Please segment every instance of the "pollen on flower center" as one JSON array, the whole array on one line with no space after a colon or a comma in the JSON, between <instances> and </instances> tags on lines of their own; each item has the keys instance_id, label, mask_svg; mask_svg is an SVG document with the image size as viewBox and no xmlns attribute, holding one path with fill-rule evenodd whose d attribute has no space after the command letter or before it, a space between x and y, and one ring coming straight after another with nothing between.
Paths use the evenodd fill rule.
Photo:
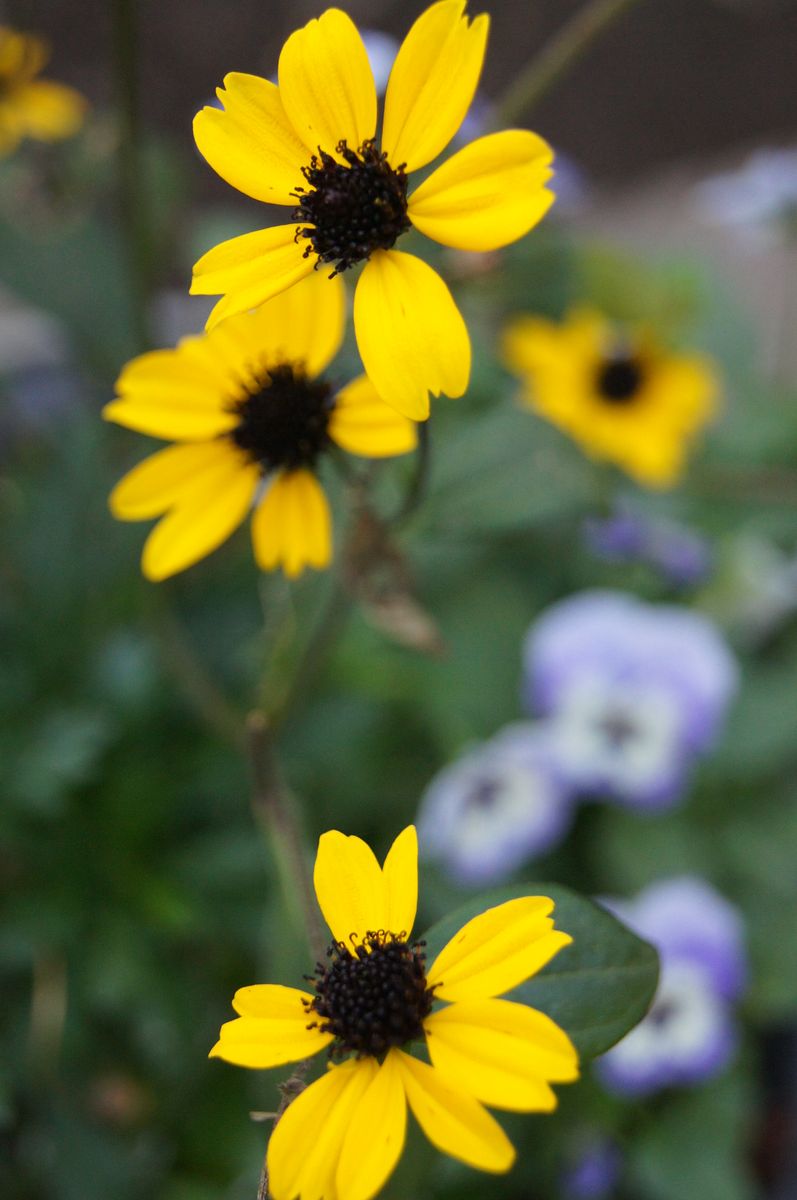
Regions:
<instances>
[{"instance_id":1,"label":"pollen on flower center","mask_svg":"<svg viewBox=\"0 0 797 1200\"><path fill-rule=\"evenodd\" d=\"M639 360L630 355L623 354L609 358L599 368L596 383L597 390L602 399L612 404L622 405L635 399L643 383L644 372Z\"/></svg>"},{"instance_id":2,"label":"pollen on flower center","mask_svg":"<svg viewBox=\"0 0 797 1200\"><path fill-rule=\"evenodd\" d=\"M407 180L403 164L394 169L388 162L386 154L377 149L374 140L370 139L362 144L356 152L348 147L345 139L337 144L336 151L345 161L341 163L320 148L303 172L310 189L298 188L294 194L299 202L293 214L294 221L308 223L297 231L297 236L310 240L304 255L315 252L321 262L335 264L335 275L368 258L375 250L391 248L401 234L411 227L407 212Z\"/></svg>"},{"instance_id":3,"label":"pollen on flower center","mask_svg":"<svg viewBox=\"0 0 797 1200\"><path fill-rule=\"evenodd\" d=\"M333 387L321 379L311 380L294 365L282 365L271 369L258 389L235 403L234 410L240 415L239 423L230 434L236 445L267 471L280 467L290 469L313 466L319 454L329 445L328 426L334 403Z\"/></svg>"},{"instance_id":4,"label":"pollen on flower center","mask_svg":"<svg viewBox=\"0 0 797 1200\"><path fill-rule=\"evenodd\" d=\"M352 939L353 953L342 943L333 943L327 952L328 963L317 963L315 975L306 977L314 986L316 994L312 1001L305 1001L309 1016L315 1017L309 1027L335 1035L333 1053L381 1056L392 1046L400 1046L423 1035L423 1021L432 1009L433 989L427 988L423 942L407 943L404 933L397 935L381 930L369 931L357 945Z\"/></svg>"}]
</instances>

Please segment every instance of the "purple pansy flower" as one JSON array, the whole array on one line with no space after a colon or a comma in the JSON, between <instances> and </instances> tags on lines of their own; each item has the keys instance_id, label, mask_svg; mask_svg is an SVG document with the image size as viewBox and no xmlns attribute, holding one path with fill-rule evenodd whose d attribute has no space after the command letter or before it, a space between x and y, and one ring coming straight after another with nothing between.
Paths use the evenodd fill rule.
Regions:
<instances>
[{"instance_id":1,"label":"purple pansy flower","mask_svg":"<svg viewBox=\"0 0 797 1200\"><path fill-rule=\"evenodd\" d=\"M480 885L501 879L524 862L554 847L564 836L572 822L573 804L552 764L545 737L535 724L521 722L508 726L496 736L470 750L434 777L422 800L417 820L421 851L427 858L440 861L457 881L467 885Z\"/></svg>"},{"instance_id":2,"label":"purple pansy flower","mask_svg":"<svg viewBox=\"0 0 797 1200\"><path fill-rule=\"evenodd\" d=\"M733 1057L739 1039L732 1003L742 992L747 973L741 917L731 904L700 878L686 876L653 883L632 902L610 900L603 903L635 931L657 947L661 960L661 973L655 1001L644 1020L598 1062L598 1073L608 1088L621 1094L639 1096L667 1087L695 1084L720 1072Z\"/></svg>"},{"instance_id":3,"label":"purple pansy flower","mask_svg":"<svg viewBox=\"0 0 797 1200\"><path fill-rule=\"evenodd\" d=\"M606 1200L613 1195L620 1180L622 1165L622 1159L618 1146L611 1139L596 1133L575 1147L561 1176L560 1187L563 1200Z\"/></svg>"},{"instance_id":4,"label":"purple pansy flower","mask_svg":"<svg viewBox=\"0 0 797 1200\"><path fill-rule=\"evenodd\" d=\"M582 794L606 796L639 808L658 809L672 805L683 793L695 755L708 751L720 732L727 707L737 687L737 665L715 626L705 616L677 606L649 605L624 592L588 591L554 605L532 627L524 646L524 697L530 710L547 719L552 750L565 779Z\"/></svg>"},{"instance_id":5,"label":"purple pansy flower","mask_svg":"<svg viewBox=\"0 0 797 1200\"><path fill-rule=\"evenodd\" d=\"M667 582L677 587L691 586L705 579L712 567L712 552L707 540L694 531L668 520L648 518L621 508L610 516L601 518L590 517L583 524L583 536L588 549L598 557L613 563L644 563L659 573Z\"/></svg>"}]
</instances>

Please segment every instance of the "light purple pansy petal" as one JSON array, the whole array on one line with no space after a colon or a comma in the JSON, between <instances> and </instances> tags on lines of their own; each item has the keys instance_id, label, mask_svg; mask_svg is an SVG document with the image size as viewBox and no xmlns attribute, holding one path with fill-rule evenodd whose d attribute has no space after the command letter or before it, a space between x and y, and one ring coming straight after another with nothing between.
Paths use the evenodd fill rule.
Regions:
<instances>
[{"instance_id":1,"label":"light purple pansy petal","mask_svg":"<svg viewBox=\"0 0 797 1200\"><path fill-rule=\"evenodd\" d=\"M692 963L680 961L663 962L657 997L650 1011L638 1026L596 1063L597 1074L608 1090L629 1097L641 1097L665 1088L695 1085L718 1074L731 1062L737 1048L738 1034L730 1005L714 992L702 971Z\"/></svg>"},{"instance_id":2,"label":"light purple pansy petal","mask_svg":"<svg viewBox=\"0 0 797 1200\"><path fill-rule=\"evenodd\" d=\"M716 738L738 684L738 669L733 656L713 623L706 616L675 605L649 605L626 593L596 590L584 592L556 604L540 617L528 634L524 646L524 699L531 712L545 714L554 711L574 680L586 674L613 682L656 687L669 691L678 704L682 717L682 740L693 752L707 749Z\"/></svg>"},{"instance_id":3,"label":"light purple pansy petal","mask_svg":"<svg viewBox=\"0 0 797 1200\"><path fill-rule=\"evenodd\" d=\"M422 798L417 820L420 849L423 857L441 862L452 877L464 885L477 886L500 880L523 863L546 852L563 839L573 819L573 802L554 769L543 732L532 723L522 722L509 726L489 741L473 748L435 777Z\"/></svg>"},{"instance_id":4,"label":"light purple pansy petal","mask_svg":"<svg viewBox=\"0 0 797 1200\"><path fill-rule=\"evenodd\" d=\"M656 946L663 959L691 962L703 970L717 994L729 1000L738 998L745 988L748 972L743 920L738 910L703 879L686 875L655 882L642 891L631 904L626 903L624 920L644 938Z\"/></svg>"}]
</instances>

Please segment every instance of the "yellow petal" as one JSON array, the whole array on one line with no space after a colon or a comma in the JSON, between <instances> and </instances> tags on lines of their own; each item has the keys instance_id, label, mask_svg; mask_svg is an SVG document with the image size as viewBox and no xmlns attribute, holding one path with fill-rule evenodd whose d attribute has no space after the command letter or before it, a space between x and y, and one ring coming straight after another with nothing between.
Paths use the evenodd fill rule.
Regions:
<instances>
[{"instance_id":1,"label":"yellow petal","mask_svg":"<svg viewBox=\"0 0 797 1200\"><path fill-rule=\"evenodd\" d=\"M396 1052L391 1050L379 1068L377 1074L359 1100L349 1120L349 1128L343 1144L336 1176L337 1195L346 1200L371 1200L380 1190L394 1169L403 1149L406 1131L406 1099Z\"/></svg>"},{"instance_id":2,"label":"yellow petal","mask_svg":"<svg viewBox=\"0 0 797 1200\"><path fill-rule=\"evenodd\" d=\"M434 1068L400 1051L395 1051L408 1102L418 1122L429 1140L441 1151L477 1169L494 1173L504 1173L510 1169L515 1159L514 1148L499 1124L470 1092L450 1087Z\"/></svg>"},{"instance_id":3,"label":"yellow petal","mask_svg":"<svg viewBox=\"0 0 797 1200\"><path fill-rule=\"evenodd\" d=\"M316 1027L310 1028L314 1020L313 1015L308 1013L302 1002L313 997L296 989L270 985L257 985L241 989L235 995L233 1004L240 1017L223 1025L217 1042L210 1052L210 1057L218 1057L240 1066L258 1069L265 1069L306 1058L320 1051L333 1040L332 1034L323 1033Z\"/></svg>"},{"instance_id":4,"label":"yellow petal","mask_svg":"<svg viewBox=\"0 0 797 1200\"><path fill-rule=\"evenodd\" d=\"M271 481L253 516L252 533L256 560L261 569L270 570L281 566L288 578L298 577L306 566L321 569L329 565L332 553L331 518L325 493L312 472L304 469L278 473Z\"/></svg>"},{"instance_id":5,"label":"yellow petal","mask_svg":"<svg viewBox=\"0 0 797 1200\"><path fill-rule=\"evenodd\" d=\"M295 237L299 225L289 224L245 234L222 243L205 254L195 265L190 293L208 295L221 294L224 298L215 307L206 325L210 329L227 317L256 307L302 279L313 270L317 257L313 252L305 257L306 240Z\"/></svg>"},{"instance_id":6,"label":"yellow petal","mask_svg":"<svg viewBox=\"0 0 797 1200\"><path fill-rule=\"evenodd\" d=\"M481 72L489 27L489 17L484 13L470 22L465 14L467 0L442 0L431 6L416 20L403 42L393 66L386 91L382 144L393 166L404 163L410 172L431 162L453 138L463 121L473 99Z\"/></svg>"},{"instance_id":7,"label":"yellow petal","mask_svg":"<svg viewBox=\"0 0 797 1200\"><path fill-rule=\"evenodd\" d=\"M551 174L552 151L542 139L529 131L509 130L480 138L456 153L433 172L409 199L409 215L415 227L428 236L448 246L471 251L487 251L509 244L525 234L541 219L554 200L554 194L544 186Z\"/></svg>"},{"instance_id":8,"label":"yellow petal","mask_svg":"<svg viewBox=\"0 0 797 1200\"><path fill-rule=\"evenodd\" d=\"M0 25L0 77L13 79L15 83L24 82L38 74L49 59L49 47L42 39L28 34L24 34L5 26Z\"/></svg>"},{"instance_id":9,"label":"yellow petal","mask_svg":"<svg viewBox=\"0 0 797 1200\"><path fill-rule=\"evenodd\" d=\"M233 1008L242 1017L279 1020L300 1019L307 1025L313 1018L306 1015L307 1011L303 1002L313 1001L313 994L295 988L278 985L267 984L246 986L237 990L233 998Z\"/></svg>"},{"instance_id":10,"label":"yellow petal","mask_svg":"<svg viewBox=\"0 0 797 1200\"><path fill-rule=\"evenodd\" d=\"M423 1022L431 1061L452 1087L468 1090L482 1102L495 1107L516 1111L552 1111L558 1102L548 1082L570 1082L578 1077L577 1055L567 1036L545 1015L523 1005L495 999L454 1003L431 1015Z\"/></svg>"},{"instance_id":11,"label":"yellow petal","mask_svg":"<svg viewBox=\"0 0 797 1200\"><path fill-rule=\"evenodd\" d=\"M470 1000L492 997L508 991L533 975L561 948L573 941L568 935L552 929L553 921L548 917L554 903L546 897L521 897L491 908L467 922L440 952L428 973L428 983L436 985L436 996L447 1001Z\"/></svg>"},{"instance_id":12,"label":"yellow petal","mask_svg":"<svg viewBox=\"0 0 797 1200\"><path fill-rule=\"evenodd\" d=\"M126 365L115 385L120 397L103 407L104 418L154 437L177 440L197 440L215 437L232 429L239 420L233 410L233 401L243 393L233 374L203 347L203 356L199 357L199 345L204 339L188 339L175 349L154 351L140 356Z\"/></svg>"},{"instance_id":13,"label":"yellow petal","mask_svg":"<svg viewBox=\"0 0 797 1200\"><path fill-rule=\"evenodd\" d=\"M328 831L320 837L314 870L314 885L319 906L335 940L344 944L351 949L354 941L361 941L367 932L387 929L387 904L382 871L370 847L358 837L345 835L337 831Z\"/></svg>"},{"instance_id":14,"label":"yellow petal","mask_svg":"<svg viewBox=\"0 0 797 1200\"><path fill-rule=\"evenodd\" d=\"M218 462L197 477L180 495L171 511L162 519L148 537L142 557L142 569L147 578L157 582L184 569L204 557L226 540L244 519L250 507L260 476L259 469L236 452L231 452L228 442L216 442L219 452Z\"/></svg>"},{"instance_id":15,"label":"yellow petal","mask_svg":"<svg viewBox=\"0 0 797 1200\"><path fill-rule=\"evenodd\" d=\"M302 167L309 161L306 148L296 135L284 110L278 87L266 79L244 73L231 73L225 77L223 87L216 90L224 109L206 106L195 117L193 127L197 147L210 166L229 184L245 194L264 202L296 206L295 190L303 184Z\"/></svg>"},{"instance_id":16,"label":"yellow petal","mask_svg":"<svg viewBox=\"0 0 797 1200\"><path fill-rule=\"evenodd\" d=\"M290 36L283 47L279 61L279 86L283 104L296 132L310 151L317 154L319 147L332 156L340 140L346 140L350 149L356 150L365 141L374 136L376 125L376 89L367 54L361 38L351 19L339 9L331 8Z\"/></svg>"},{"instance_id":17,"label":"yellow petal","mask_svg":"<svg viewBox=\"0 0 797 1200\"><path fill-rule=\"evenodd\" d=\"M352 453L374 458L402 454L413 450L417 444L417 431L415 423L397 412L383 401L367 376L362 374L338 393L328 428L331 438L344 449Z\"/></svg>"},{"instance_id":18,"label":"yellow petal","mask_svg":"<svg viewBox=\"0 0 797 1200\"><path fill-rule=\"evenodd\" d=\"M395 934L403 934L408 939L414 925L417 908L418 886L418 845L416 828L410 825L401 832L394 841L384 863L383 878L385 892L386 912L384 928Z\"/></svg>"},{"instance_id":19,"label":"yellow petal","mask_svg":"<svg viewBox=\"0 0 797 1200\"><path fill-rule=\"evenodd\" d=\"M139 463L118 483L111 493L109 503L111 511L117 519L134 521L148 519L160 515L180 500L184 493L189 493L200 480L227 470L227 460L234 457L226 443L211 441L166 447Z\"/></svg>"},{"instance_id":20,"label":"yellow petal","mask_svg":"<svg viewBox=\"0 0 797 1200\"><path fill-rule=\"evenodd\" d=\"M411 420L425 420L429 412L429 393L454 397L462 395L468 386L471 354L469 337L464 321L446 285L434 270L415 256L396 251L378 251L371 256L357 284L354 302L354 322L359 351L366 371L382 399Z\"/></svg>"},{"instance_id":21,"label":"yellow petal","mask_svg":"<svg viewBox=\"0 0 797 1200\"><path fill-rule=\"evenodd\" d=\"M351 1060L331 1069L307 1088L291 1103L274 1128L268 1145L267 1160L270 1196L275 1200L336 1200L335 1178L342 1146L348 1132L352 1116L376 1074L377 1068L373 1059L366 1058L359 1060Z\"/></svg>"},{"instance_id":22,"label":"yellow petal","mask_svg":"<svg viewBox=\"0 0 797 1200\"><path fill-rule=\"evenodd\" d=\"M23 135L23 130L21 122L18 118L12 103L8 101L4 102L0 101L0 157L5 157L9 155L16 149Z\"/></svg>"},{"instance_id":23,"label":"yellow petal","mask_svg":"<svg viewBox=\"0 0 797 1200\"><path fill-rule=\"evenodd\" d=\"M87 106L86 99L74 89L63 84L47 81L34 81L14 91L13 99L22 127L29 136L44 141L57 141L74 135L81 126Z\"/></svg>"},{"instance_id":24,"label":"yellow petal","mask_svg":"<svg viewBox=\"0 0 797 1200\"><path fill-rule=\"evenodd\" d=\"M321 272L312 272L309 276L263 304L254 312L229 319L214 329L213 334L229 329L245 349L245 358L251 363L262 363L264 368L287 363L296 365L308 375L313 378L327 367L341 346L345 329L346 307L345 285L340 275L331 279Z\"/></svg>"}]
</instances>

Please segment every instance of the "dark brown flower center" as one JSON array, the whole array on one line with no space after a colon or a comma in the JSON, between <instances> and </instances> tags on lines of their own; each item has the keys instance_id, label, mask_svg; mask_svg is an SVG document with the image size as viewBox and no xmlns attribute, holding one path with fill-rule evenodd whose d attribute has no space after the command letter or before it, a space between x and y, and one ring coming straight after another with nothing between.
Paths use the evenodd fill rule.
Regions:
<instances>
[{"instance_id":1,"label":"dark brown flower center","mask_svg":"<svg viewBox=\"0 0 797 1200\"><path fill-rule=\"evenodd\" d=\"M407 180L403 164L394 169L388 162L386 154L377 150L374 139L362 143L358 151L349 149L345 140L337 144L336 151L343 159L343 164L321 149L302 172L310 188L298 188L294 194L299 202L293 213L293 220L308 223L297 230L297 238L308 238L305 257L315 252L321 262L334 264L333 276L368 258L375 250L391 248L401 234L411 227L407 212Z\"/></svg>"},{"instance_id":2,"label":"dark brown flower center","mask_svg":"<svg viewBox=\"0 0 797 1200\"><path fill-rule=\"evenodd\" d=\"M632 402L637 396L644 381L644 370L638 359L631 354L619 354L607 359L600 365L596 380L596 389L602 399L610 404L622 405Z\"/></svg>"},{"instance_id":3,"label":"dark brown flower center","mask_svg":"<svg viewBox=\"0 0 797 1200\"><path fill-rule=\"evenodd\" d=\"M258 389L235 403L234 410L239 416L239 423L230 434L236 445L267 472L279 468L294 469L314 466L319 454L330 445L328 426L335 402L332 386L324 380L310 379L293 365L282 365L270 370Z\"/></svg>"},{"instance_id":4,"label":"dark brown flower center","mask_svg":"<svg viewBox=\"0 0 797 1200\"><path fill-rule=\"evenodd\" d=\"M433 990L427 986L422 942L408 943L406 935L380 931L368 931L360 943L353 942L351 951L344 943L333 943L327 951L327 963L317 963L315 974L307 977L316 993L312 1001L305 1002L309 1016L315 1017L309 1026L334 1035L333 1055L340 1057L346 1054L381 1057L391 1048L422 1037L424 1020L432 1008Z\"/></svg>"}]
</instances>

